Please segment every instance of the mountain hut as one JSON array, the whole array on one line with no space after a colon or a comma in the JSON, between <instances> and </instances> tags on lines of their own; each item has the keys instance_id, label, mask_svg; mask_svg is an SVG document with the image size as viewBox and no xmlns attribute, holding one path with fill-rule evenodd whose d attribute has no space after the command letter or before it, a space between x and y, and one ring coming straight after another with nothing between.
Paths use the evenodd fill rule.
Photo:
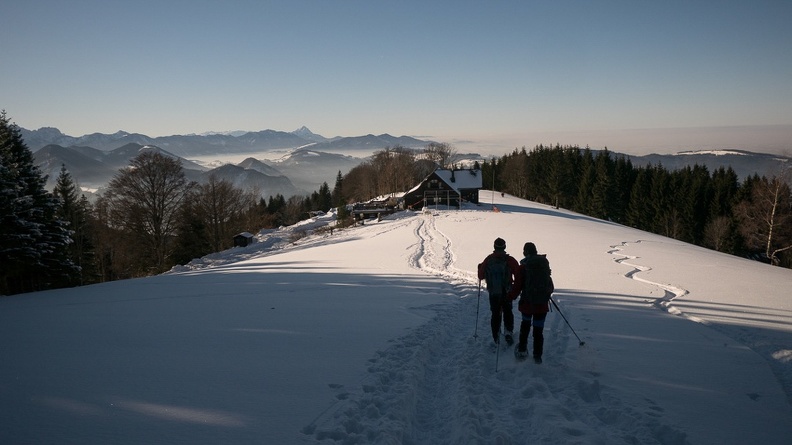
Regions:
<instances>
[{"instance_id":1,"label":"mountain hut","mask_svg":"<svg viewBox=\"0 0 792 445\"><path fill-rule=\"evenodd\" d=\"M404 207L416 210L421 209L425 206L440 205L451 207L460 207L462 202L478 203L478 192L483 186L482 174L481 170L467 169L452 170L444 169L437 169L419 184L404 195Z\"/></svg>"}]
</instances>

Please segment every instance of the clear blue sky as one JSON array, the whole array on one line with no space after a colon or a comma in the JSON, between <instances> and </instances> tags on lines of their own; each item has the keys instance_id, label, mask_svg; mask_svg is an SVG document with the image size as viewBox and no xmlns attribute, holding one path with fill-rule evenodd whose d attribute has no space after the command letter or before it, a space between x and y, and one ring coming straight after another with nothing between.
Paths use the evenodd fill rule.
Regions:
<instances>
[{"instance_id":1,"label":"clear blue sky","mask_svg":"<svg viewBox=\"0 0 792 445\"><path fill-rule=\"evenodd\" d=\"M3 43L0 48L0 105L14 122L29 129L52 125L71 135L122 130L155 136L230 130L294 130L303 125L324 136L390 133L448 140L633 129L792 124L792 1L340 1L203 1L28 0L4 2L0 15Z\"/></svg>"}]
</instances>

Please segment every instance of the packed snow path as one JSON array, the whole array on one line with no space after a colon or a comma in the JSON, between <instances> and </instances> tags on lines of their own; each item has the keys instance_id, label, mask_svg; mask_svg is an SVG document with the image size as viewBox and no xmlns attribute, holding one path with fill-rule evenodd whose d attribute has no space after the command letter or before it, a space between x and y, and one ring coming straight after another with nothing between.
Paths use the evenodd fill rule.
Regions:
<instances>
[{"instance_id":1,"label":"packed snow path","mask_svg":"<svg viewBox=\"0 0 792 445\"><path fill-rule=\"evenodd\" d=\"M354 394L345 391L331 413L304 430L323 442L349 444L441 444L602 443L687 444L686 435L659 419L663 409L649 400L638 406L628 406L617 395L601 385L596 371L584 369L588 352L580 348L560 316L551 313L546 327L545 360L541 366L530 361L516 362L512 347L500 348L497 356L492 344L489 325L490 313L486 289L479 289L475 272L456 269L453 242L436 227L439 214L425 213L409 221L417 242L409 259L409 265L446 280L448 294L457 297L456 304L444 308L429 322L399 340L371 360L369 380ZM563 306L563 291L557 291L555 299ZM515 335L519 328L519 313L515 310ZM572 314L570 308L565 308L567 318Z\"/></svg>"}]
</instances>

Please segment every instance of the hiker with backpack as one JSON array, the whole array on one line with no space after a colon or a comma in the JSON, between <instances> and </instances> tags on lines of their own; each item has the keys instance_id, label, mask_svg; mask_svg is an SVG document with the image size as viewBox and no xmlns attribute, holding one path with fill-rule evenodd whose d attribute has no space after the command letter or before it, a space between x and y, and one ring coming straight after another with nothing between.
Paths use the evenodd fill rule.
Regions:
<instances>
[{"instance_id":1,"label":"hiker with backpack","mask_svg":"<svg viewBox=\"0 0 792 445\"><path fill-rule=\"evenodd\" d=\"M494 250L478 266L479 287L482 279L486 280L486 284L489 295L491 314L491 320L492 336L495 343L499 343L501 324L501 318L506 332L504 338L509 346L513 343L514 316L512 311L513 299L509 297L509 291L519 269L519 265L516 259L505 252L506 244L502 238L497 238L494 242Z\"/></svg>"},{"instance_id":2,"label":"hiker with backpack","mask_svg":"<svg viewBox=\"0 0 792 445\"><path fill-rule=\"evenodd\" d=\"M544 339L543 332L546 316L550 309L549 304L550 298L554 290L554 286L551 276L551 270L546 255L538 255L536 245L531 242L526 242L523 251L525 257L520 262L514 285L508 296L513 300L519 296L518 309L522 317L520 326L519 339L515 354L518 359L523 359L527 357L527 343L530 330L533 325L533 356L536 363L541 363L542 359Z\"/></svg>"}]
</instances>

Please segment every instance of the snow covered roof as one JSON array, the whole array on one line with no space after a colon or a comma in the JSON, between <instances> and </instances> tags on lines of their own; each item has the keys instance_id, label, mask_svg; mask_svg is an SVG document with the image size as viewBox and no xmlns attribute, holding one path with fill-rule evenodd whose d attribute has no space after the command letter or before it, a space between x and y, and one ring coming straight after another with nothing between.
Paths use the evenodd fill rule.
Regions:
<instances>
[{"instance_id":1,"label":"snow covered roof","mask_svg":"<svg viewBox=\"0 0 792 445\"><path fill-rule=\"evenodd\" d=\"M437 169L434 173L450 186L456 190L465 189L479 189L483 187L482 174L480 170L453 170Z\"/></svg>"},{"instance_id":2,"label":"snow covered roof","mask_svg":"<svg viewBox=\"0 0 792 445\"><path fill-rule=\"evenodd\" d=\"M479 189L483 188L483 182L481 170L457 170L453 171L454 181L451 181L452 171L444 169L436 169L433 173L455 190L458 191L461 189ZM405 193L405 195L412 193L419 189L426 180L426 179Z\"/></svg>"}]
</instances>

